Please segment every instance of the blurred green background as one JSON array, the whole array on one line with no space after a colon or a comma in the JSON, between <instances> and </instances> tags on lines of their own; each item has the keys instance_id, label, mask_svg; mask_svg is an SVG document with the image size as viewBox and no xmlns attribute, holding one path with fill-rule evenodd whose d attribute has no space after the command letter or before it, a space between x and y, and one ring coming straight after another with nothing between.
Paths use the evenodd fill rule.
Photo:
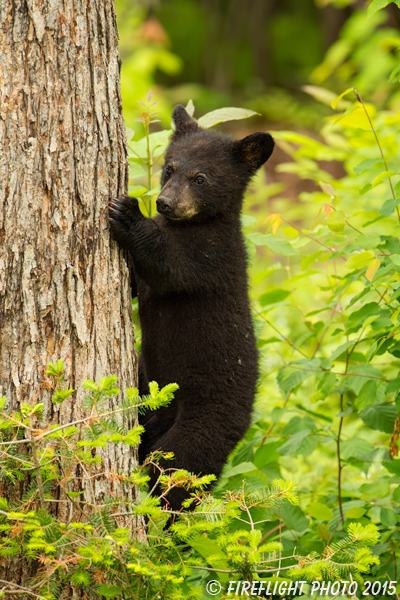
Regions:
<instances>
[{"instance_id":1,"label":"blurred green background","mask_svg":"<svg viewBox=\"0 0 400 600\"><path fill-rule=\"evenodd\" d=\"M139 100L143 100L151 87L159 105L163 125L168 125L171 108L178 102L184 104L191 98L195 103L197 116L219 107L233 105L246 106L260 112L269 123L288 124L319 129L320 117L327 113L301 88L310 84L327 87L338 94L349 85L349 81L377 105L400 105L400 93L388 81L389 74L397 65L396 55L400 11L393 4L368 19L365 8L367 2L347 0L135 0L116 0L122 67L122 89L124 112L127 125L133 127Z\"/></svg>"}]
</instances>

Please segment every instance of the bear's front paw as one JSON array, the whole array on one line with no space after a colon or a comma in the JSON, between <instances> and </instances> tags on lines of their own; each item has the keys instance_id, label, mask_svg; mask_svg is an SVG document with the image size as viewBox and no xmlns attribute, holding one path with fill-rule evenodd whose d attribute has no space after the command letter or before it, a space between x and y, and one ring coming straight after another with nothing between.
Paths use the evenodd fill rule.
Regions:
<instances>
[{"instance_id":1,"label":"bear's front paw","mask_svg":"<svg viewBox=\"0 0 400 600\"><path fill-rule=\"evenodd\" d=\"M132 224L137 220L137 218L142 216L139 208L137 199L129 196L124 195L117 198L109 198L108 211L109 219L111 228L116 239L123 244L129 241L130 233Z\"/></svg>"}]
</instances>

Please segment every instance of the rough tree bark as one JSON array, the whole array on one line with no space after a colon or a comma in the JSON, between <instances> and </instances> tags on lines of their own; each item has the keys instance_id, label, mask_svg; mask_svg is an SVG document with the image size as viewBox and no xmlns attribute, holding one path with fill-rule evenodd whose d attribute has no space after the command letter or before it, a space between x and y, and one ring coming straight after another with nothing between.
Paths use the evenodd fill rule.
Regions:
<instances>
[{"instance_id":1,"label":"rough tree bark","mask_svg":"<svg viewBox=\"0 0 400 600\"><path fill-rule=\"evenodd\" d=\"M121 390L136 384L136 356L134 351L128 271L124 257L110 237L106 208L108 198L126 191L128 174L125 130L121 107L118 42L113 0L0 0L0 395L6 395L10 407L17 410L20 402L45 402L45 421L66 423L80 417L83 394L80 385L85 378L95 379L117 373ZM51 404L51 392L44 386L46 363L64 360L66 383L78 391L58 407ZM127 446L123 449L110 445L103 453L105 466L130 472L136 460ZM98 503L114 483L104 480L89 500Z\"/></svg>"}]
</instances>

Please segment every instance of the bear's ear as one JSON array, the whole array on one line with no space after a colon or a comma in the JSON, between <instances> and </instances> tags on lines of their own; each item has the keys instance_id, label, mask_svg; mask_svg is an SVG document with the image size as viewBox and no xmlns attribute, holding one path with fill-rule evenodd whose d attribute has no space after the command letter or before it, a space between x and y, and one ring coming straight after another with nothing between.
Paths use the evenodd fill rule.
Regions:
<instances>
[{"instance_id":1,"label":"bear's ear","mask_svg":"<svg viewBox=\"0 0 400 600\"><path fill-rule=\"evenodd\" d=\"M257 132L246 137L241 140L234 142L234 153L239 160L246 162L252 172L254 173L268 160L272 153L274 146L274 140L270 134L261 132Z\"/></svg>"},{"instance_id":2,"label":"bear's ear","mask_svg":"<svg viewBox=\"0 0 400 600\"><path fill-rule=\"evenodd\" d=\"M174 109L172 114L172 118L174 122L175 126L175 135L178 136L186 134L190 132L196 131L199 127L197 121L190 116L182 105L177 105Z\"/></svg>"}]
</instances>

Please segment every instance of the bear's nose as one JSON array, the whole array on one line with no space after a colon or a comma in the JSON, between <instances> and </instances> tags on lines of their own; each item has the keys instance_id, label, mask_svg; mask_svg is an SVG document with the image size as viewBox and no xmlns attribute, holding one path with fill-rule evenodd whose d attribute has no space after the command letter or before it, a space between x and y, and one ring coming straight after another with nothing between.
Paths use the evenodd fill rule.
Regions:
<instances>
[{"instance_id":1,"label":"bear's nose","mask_svg":"<svg viewBox=\"0 0 400 600\"><path fill-rule=\"evenodd\" d=\"M171 212L172 208L171 203L172 205L171 199L165 196L159 196L157 199L156 203L158 212L162 214L167 214Z\"/></svg>"}]
</instances>

